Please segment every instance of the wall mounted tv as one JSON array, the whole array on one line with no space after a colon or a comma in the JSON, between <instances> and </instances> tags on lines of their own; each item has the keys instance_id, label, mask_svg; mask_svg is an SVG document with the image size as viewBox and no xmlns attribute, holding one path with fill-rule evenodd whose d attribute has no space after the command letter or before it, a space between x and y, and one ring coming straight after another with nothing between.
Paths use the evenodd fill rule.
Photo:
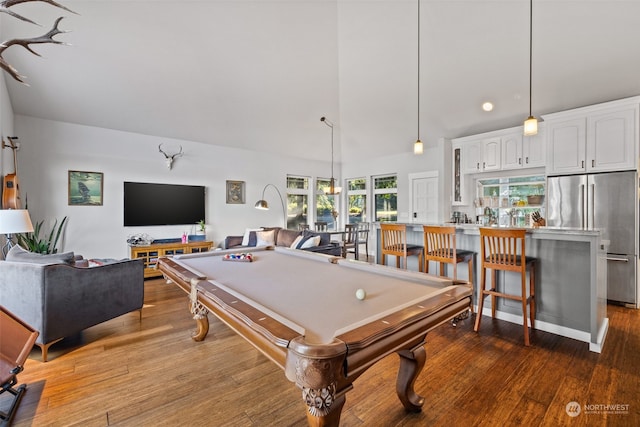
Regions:
<instances>
[{"instance_id":1,"label":"wall mounted tv","mask_svg":"<svg viewBox=\"0 0 640 427\"><path fill-rule=\"evenodd\" d=\"M205 186L128 182L124 182L124 226L182 225L193 224L205 219Z\"/></svg>"}]
</instances>

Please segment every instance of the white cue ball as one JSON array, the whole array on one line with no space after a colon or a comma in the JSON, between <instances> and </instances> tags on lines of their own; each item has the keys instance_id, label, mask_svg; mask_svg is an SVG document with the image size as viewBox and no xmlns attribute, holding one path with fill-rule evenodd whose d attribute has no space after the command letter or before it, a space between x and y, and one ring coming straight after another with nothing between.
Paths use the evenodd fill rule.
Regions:
<instances>
[{"instance_id":1,"label":"white cue ball","mask_svg":"<svg viewBox=\"0 0 640 427\"><path fill-rule=\"evenodd\" d=\"M355 294L357 299L362 300L364 300L366 296L366 294L365 290L361 289L357 289L356 294Z\"/></svg>"}]
</instances>

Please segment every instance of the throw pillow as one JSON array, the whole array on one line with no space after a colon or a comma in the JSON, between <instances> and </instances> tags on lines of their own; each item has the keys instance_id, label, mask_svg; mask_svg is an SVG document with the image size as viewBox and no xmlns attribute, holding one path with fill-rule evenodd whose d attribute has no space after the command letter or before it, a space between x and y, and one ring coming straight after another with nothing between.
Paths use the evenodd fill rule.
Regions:
<instances>
[{"instance_id":1,"label":"throw pillow","mask_svg":"<svg viewBox=\"0 0 640 427\"><path fill-rule=\"evenodd\" d=\"M68 252L56 254L41 254L29 252L18 245L14 245L5 257L6 261L21 262L41 264L74 264L74 252Z\"/></svg>"},{"instance_id":2,"label":"throw pillow","mask_svg":"<svg viewBox=\"0 0 640 427\"><path fill-rule=\"evenodd\" d=\"M299 244L304 237L305 236L299 235L301 236L297 236L293 242L291 243L290 248L293 249L297 249L298 244Z\"/></svg>"},{"instance_id":3,"label":"throw pillow","mask_svg":"<svg viewBox=\"0 0 640 427\"><path fill-rule=\"evenodd\" d=\"M256 242L256 246L271 246L275 245L275 230L269 230L267 231L256 231L256 236L257 240Z\"/></svg>"},{"instance_id":4,"label":"throw pillow","mask_svg":"<svg viewBox=\"0 0 640 427\"><path fill-rule=\"evenodd\" d=\"M302 238L302 239L297 246L296 249L304 249L313 247L318 246L319 243L321 238L320 236L307 236Z\"/></svg>"},{"instance_id":5,"label":"throw pillow","mask_svg":"<svg viewBox=\"0 0 640 427\"><path fill-rule=\"evenodd\" d=\"M255 246L255 243L252 245L250 240L252 231L255 237L255 232L260 231L262 231L262 228L247 228L243 236L242 246Z\"/></svg>"}]
</instances>

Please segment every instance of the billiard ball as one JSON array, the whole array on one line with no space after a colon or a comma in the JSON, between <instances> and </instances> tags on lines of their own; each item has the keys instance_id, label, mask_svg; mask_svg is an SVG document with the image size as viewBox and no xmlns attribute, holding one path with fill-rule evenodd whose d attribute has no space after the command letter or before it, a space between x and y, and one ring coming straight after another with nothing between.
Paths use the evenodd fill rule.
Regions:
<instances>
[{"instance_id":1,"label":"billiard ball","mask_svg":"<svg viewBox=\"0 0 640 427\"><path fill-rule=\"evenodd\" d=\"M356 294L355 294L357 299L359 300L363 300L366 298L366 294L365 290L361 289L357 289Z\"/></svg>"}]
</instances>

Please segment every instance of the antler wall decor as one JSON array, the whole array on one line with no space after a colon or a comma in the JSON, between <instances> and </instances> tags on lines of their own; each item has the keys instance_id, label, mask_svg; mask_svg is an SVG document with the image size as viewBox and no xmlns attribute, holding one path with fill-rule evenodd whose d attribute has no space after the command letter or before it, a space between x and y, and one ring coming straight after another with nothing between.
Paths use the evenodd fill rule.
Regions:
<instances>
[{"instance_id":1,"label":"antler wall decor","mask_svg":"<svg viewBox=\"0 0 640 427\"><path fill-rule=\"evenodd\" d=\"M44 35L38 37L23 39L14 39L0 43L0 68L4 69L9 74L16 80L21 83L28 85L24 80L25 76L19 74L17 70L5 60L2 56L5 50L12 46L17 45L21 46L36 56L41 56L30 47L31 44L42 44L46 43L66 45L69 44L53 39L54 36L60 34L68 32L59 29L58 26L63 17L59 17L55 22L52 29ZM40 1L73 13L75 12L60 4L52 0L4 0L0 2L0 11L23 21L38 25L36 22L12 11L9 7L22 3L34 1Z\"/></svg>"},{"instance_id":2,"label":"antler wall decor","mask_svg":"<svg viewBox=\"0 0 640 427\"><path fill-rule=\"evenodd\" d=\"M172 155L167 154L166 152L161 149L162 144L159 144L158 148L160 153L162 153L165 157L166 161L166 165L169 170L171 170L174 159L178 157L181 157L183 154L182 146L180 144L180 150L179 152Z\"/></svg>"}]
</instances>

